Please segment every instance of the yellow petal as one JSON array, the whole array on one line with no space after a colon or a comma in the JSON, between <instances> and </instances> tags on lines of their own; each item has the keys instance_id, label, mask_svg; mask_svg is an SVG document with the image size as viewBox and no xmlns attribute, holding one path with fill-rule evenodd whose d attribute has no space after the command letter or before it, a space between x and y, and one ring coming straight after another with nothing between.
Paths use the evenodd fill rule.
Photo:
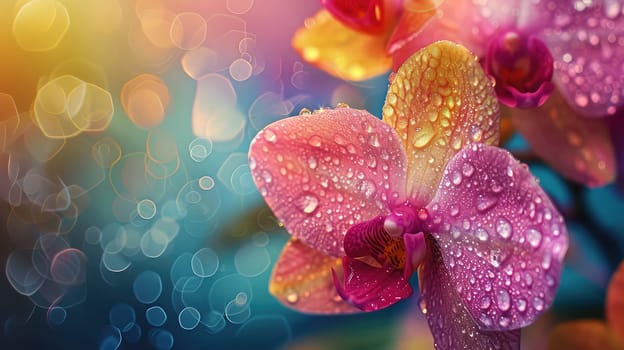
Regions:
<instances>
[{"instance_id":1,"label":"yellow petal","mask_svg":"<svg viewBox=\"0 0 624 350\"><path fill-rule=\"evenodd\" d=\"M331 269L335 270L342 280L342 259L331 257L309 247L293 237L285 246L277 263L274 268L269 288L270 293L285 305L298 311L313 314L342 314L361 311L349 304L338 295L332 277Z\"/></svg>"},{"instance_id":2,"label":"yellow petal","mask_svg":"<svg viewBox=\"0 0 624 350\"><path fill-rule=\"evenodd\" d=\"M473 54L462 46L446 41L440 41L427 46L410 57L399 69L391 80L383 111L383 120L396 129L407 153L408 167L407 193L417 205L424 205L430 201L437 189L447 161L465 145L476 142L497 145L499 140L500 111L496 95L491 82L485 74Z\"/></svg>"},{"instance_id":3,"label":"yellow petal","mask_svg":"<svg viewBox=\"0 0 624 350\"><path fill-rule=\"evenodd\" d=\"M342 79L358 81L365 80L384 73L391 68L391 58L386 54L385 45L388 33L384 32L380 35L371 35L356 31L347 27L335 19L325 10L321 10L313 17L306 20L305 27L298 30L295 34L292 42L293 46L306 61L335 76Z\"/></svg>"}]
</instances>

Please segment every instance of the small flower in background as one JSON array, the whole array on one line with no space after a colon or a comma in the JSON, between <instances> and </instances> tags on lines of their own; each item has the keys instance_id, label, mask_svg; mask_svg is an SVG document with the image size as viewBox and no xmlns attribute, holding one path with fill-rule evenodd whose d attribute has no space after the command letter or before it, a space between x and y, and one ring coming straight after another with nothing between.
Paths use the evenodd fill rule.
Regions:
<instances>
[{"instance_id":1,"label":"small flower in background","mask_svg":"<svg viewBox=\"0 0 624 350\"><path fill-rule=\"evenodd\" d=\"M383 12L386 17L394 15L396 24L392 36L388 30L373 35L356 26L347 27L353 18L331 9L348 7L340 1L324 1L325 6L334 17L326 16L329 23L341 22L326 31L321 30L320 20L310 20L307 26L296 34L293 43L304 59L335 75L352 80L359 80L383 73L387 67L387 55L391 54L395 71L413 53L429 44L439 40L450 40L463 45L482 58L486 71L496 83L495 87L500 101L512 109L504 109L503 115L510 115L514 125L527 140L537 155L568 179L593 187L608 184L615 178L616 170L615 151L605 121L587 118L612 116L624 103L624 72L617 57L624 55L624 7L621 0L585 2L515 0L498 3L490 1L450 0L429 2L405 1L399 6L395 0L394 11ZM374 1L356 3L361 7L370 9ZM349 66L358 74L344 74Z\"/></svg>"},{"instance_id":2,"label":"small flower in background","mask_svg":"<svg viewBox=\"0 0 624 350\"><path fill-rule=\"evenodd\" d=\"M607 291L605 308L606 314L606 322L599 320L579 320L563 323L556 327L551 335L549 345L549 349L554 350L564 349L569 350L582 349L584 350L595 349L613 350L624 349L624 262L622 262L612 277Z\"/></svg>"},{"instance_id":3,"label":"small flower in background","mask_svg":"<svg viewBox=\"0 0 624 350\"><path fill-rule=\"evenodd\" d=\"M552 302L558 284L568 239L563 219L525 166L519 163L507 152L496 147L499 136L499 111L495 93L473 55L463 47L449 42L437 42L416 53L392 76L381 121L365 111L348 108L338 108L281 120L262 130L252 142L249 155L250 169L261 194L292 236L274 269L270 290L281 302L297 310L310 313L335 314L379 310L409 297L413 291L408 281L413 271L418 271L422 311L426 314L437 348L519 348L520 328L533 322Z\"/></svg>"},{"instance_id":4,"label":"small flower in background","mask_svg":"<svg viewBox=\"0 0 624 350\"><path fill-rule=\"evenodd\" d=\"M433 17L435 10L445 0L360 0L356 1L336 0L320 0L323 7L315 16L306 20L305 27L297 31L293 38L293 45L304 59L333 75L348 80L365 80L384 73L390 69L392 64L392 54L408 42L413 35L418 32L419 28Z\"/></svg>"}]
</instances>

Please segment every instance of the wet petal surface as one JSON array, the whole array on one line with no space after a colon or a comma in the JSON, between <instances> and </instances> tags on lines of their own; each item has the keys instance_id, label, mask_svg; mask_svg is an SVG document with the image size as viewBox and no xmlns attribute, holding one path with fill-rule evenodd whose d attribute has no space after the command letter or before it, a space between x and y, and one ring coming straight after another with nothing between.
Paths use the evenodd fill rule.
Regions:
<instances>
[{"instance_id":1,"label":"wet petal surface","mask_svg":"<svg viewBox=\"0 0 624 350\"><path fill-rule=\"evenodd\" d=\"M300 312L316 314L338 314L359 312L360 310L344 301L337 293L332 277L331 269L342 275L342 260L338 258L333 258L308 247L299 240L291 239L284 248L279 259L274 268L269 288L270 293L276 297L281 303Z\"/></svg>"},{"instance_id":2,"label":"wet petal surface","mask_svg":"<svg viewBox=\"0 0 624 350\"><path fill-rule=\"evenodd\" d=\"M610 182L614 179L616 171L616 162L608 126L601 120L592 120L579 114L569 106L559 92L555 91L542 107L528 110L520 109L510 109L513 123L526 139L536 154L542 158L559 173L572 180L590 186L601 186Z\"/></svg>"},{"instance_id":3,"label":"wet petal surface","mask_svg":"<svg viewBox=\"0 0 624 350\"><path fill-rule=\"evenodd\" d=\"M622 1L607 1L584 2L544 1L538 2L532 10L533 12L548 14L547 22L549 26L541 36L551 50L555 63L555 82L565 98L576 111L584 115L599 117L614 114L618 108L624 105L624 68L621 63L621 57L624 57L624 16L622 12Z\"/></svg>"},{"instance_id":4,"label":"wet petal surface","mask_svg":"<svg viewBox=\"0 0 624 350\"><path fill-rule=\"evenodd\" d=\"M397 72L391 82L383 109L383 120L396 129L406 150L408 162L408 186L407 193L416 205L425 205L433 197L448 160L466 144L477 142L492 144L498 144L499 134L499 107L497 98L489 80L471 53L461 46L448 42L438 42L427 47L414 54Z\"/></svg>"},{"instance_id":5,"label":"wet petal surface","mask_svg":"<svg viewBox=\"0 0 624 350\"><path fill-rule=\"evenodd\" d=\"M402 198L405 181L405 154L393 129L365 111L346 108L324 110L316 114L288 118L277 122L262 130L255 138L250 147L249 164L256 185L270 207L289 233L315 249L336 257L344 255L343 244L344 235L352 225L389 212L391 207Z\"/></svg>"},{"instance_id":6,"label":"wet petal surface","mask_svg":"<svg viewBox=\"0 0 624 350\"><path fill-rule=\"evenodd\" d=\"M456 286L450 274L452 273L445 268L445 260L437 244L433 239L428 239L429 252L422 267L419 271L419 288L422 299L420 305L422 312L426 314L429 325L434 338L434 345L436 349L520 349L520 330L505 331L501 332L480 330L478 326L474 321L456 290Z\"/></svg>"},{"instance_id":7,"label":"wet petal surface","mask_svg":"<svg viewBox=\"0 0 624 350\"><path fill-rule=\"evenodd\" d=\"M444 174L439 191L428 208L431 213L429 230L437 241L454 288L479 327L484 330L502 330L519 328L530 324L552 303L560 278L563 258L568 246L567 231L562 217L525 166L516 161L507 151L495 147L477 144L466 147L451 160Z\"/></svg>"}]
</instances>

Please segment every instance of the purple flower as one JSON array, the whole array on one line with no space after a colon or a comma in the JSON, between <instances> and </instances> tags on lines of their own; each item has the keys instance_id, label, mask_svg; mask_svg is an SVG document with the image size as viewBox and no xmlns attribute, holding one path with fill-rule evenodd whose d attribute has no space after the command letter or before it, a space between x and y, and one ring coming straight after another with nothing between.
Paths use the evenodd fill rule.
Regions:
<instances>
[{"instance_id":1,"label":"purple flower","mask_svg":"<svg viewBox=\"0 0 624 350\"><path fill-rule=\"evenodd\" d=\"M409 279L413 272L418 272L422 311L426 314L437 348L519 348L520 328L533 322L552 302L557 288L568 241L563 219L526 167L514 159L508 152L496 147L499 135L499 109L492 86L471 53L461 46L447 42L438 42L423 49L408 59L392 78L381 121L363 110L340 108L285 119L270 125L259 133L252 143L249 155L250 169L261 194L293 238L286 246L273 272L270 290L284 304L303 312L329 314L379 310L412 295Z\"/></svg>"}]
</instances>

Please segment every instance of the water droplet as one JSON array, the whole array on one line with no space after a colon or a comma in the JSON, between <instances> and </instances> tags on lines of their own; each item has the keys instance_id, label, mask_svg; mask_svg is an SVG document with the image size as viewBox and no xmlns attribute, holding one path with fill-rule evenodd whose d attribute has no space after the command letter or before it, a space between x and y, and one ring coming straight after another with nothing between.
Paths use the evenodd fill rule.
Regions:
<instances>
[{"instance_id":1,"label":"water droplet","mask_svg":"<svg viewBox=\"0 0 624 350\"><path fill-rule=\"evenodd\" d=\"M467 177L470 177L474 172L474 166L469 162L464 162L462 165L462 174Z\"/></svg>"},{"instance_id":2,"label":"water droplet","mask_svg":"<svg viewBox=\"0 0 624 350\"><path fill-rule=\"evenodd\" d=\"M336 108L350 108L350 106L346 103L342 102L338 102L340 103L337 103Z\"/></svg>"},{"instance_id":3,"label":"water droplet","mask_svg":"<svg viewBox=\"0 0 624 350\"><path fill-rule=\"evenodd\" d=\"M501 217L497 219L496 224L496 231L502 238L506 239L510 238L513 230L511 224L507 219Z\"/></svg>"},{"instance_id":4,"label":"water droplet","mask_svg":"<svg viewBox=\"0 0 624 350\"><path fill-rule=\"evenodd\" d=\"M498 308L502 311L507 311L510 307L511 303L511 299L509 294L507 290L503 289L498 289L496 294L497 304Z\"/></svg>"},{"instance_id":5,"label":"water droplet","mask_svg":"<svg viewBox=\"0 0 624 350\"><path fill-rule=\"evenodd\" d=\"M273 143L277 141L277 137L275 133L269 129L266 129L264 132L264 137L266 141Z\"/></svg>"},{"instance_id":6,"label":"water droplet","mask_svg":"<svg viewBox=\"0 0 624 350\"><path fill-rule=\"evenodd\" d=\"M319 199L315 196L311 194L303 195L300 199L300 205L301 211L302 211L307 214L310 214L314 212L317 208L319 203Z\"/></svg>"},{"instance_id":7,"label":"water droplet","mask_svg":"<svg viewBox=\"0 0 624 350\"><path fill-rule=\"evenodd\" d=\"M303 108L299 111L299 115L303 116L307 115L311 115L312 113L313 112L309 109L307 108Z\"/></svg>"},{"instance_id":8,"label":"water droplet","mask_svg":"<svg viewBox=\"0 0 624 350\"><path fill-rule=\"evenodd\" d=\"M320 147L322 142L322 139L317 135L312 135L308 141L309 145L313 146L314 147Z\"/></svg>"},{"instance_id":9,"label":"water droplet","mask_svg":"<svg viewBox=\"0 0 624 350\"><path fill-rule=\"evenodd\" d=\"M538 311L542 311L544 308L544 303L542 299L541 298L536 296L536 297L533 298L533 307Z\"/></svg>"},{"instance_id":10,"label":"water droplet","mask_svg":"<svg viewBox=\"0 0 624 350\"><path fill-rule=\"evenodd\" d=\"M425 300L423 299L421 299L419 303L419 306L422 313L426 315L427 313L427 305Z\"/></svg>"},{"instance_id":11,"label":"water droplet","mask_svg":"<svg viewBox=\"0 0 624 350\"><path fill-rule=\"evenodd\" d=\"M480 126L476 125L473 125L471 128L471 133L470 131L471 139L475 142L480 142L482 138L483 134L483 131Z\"/></svg>"},{"instance_id":12,"label":"water droplet","mask_svg":"<svg viewBox=\"0 0 624 350\"><path fill-rule=\"evenodd\" d=\"M422 221L426 221L429 217L429 213L427 209L425 208L420 208L418 211L417 215L420 220Z\"/></svg>"},{"instance_id":13,"label":"water droplet","mask_svg":"<svg viewBox=\"0 0 624 350\"><path fill-rule=\"evenodd\" d=\"M370 181L366 180L362 180L359 185L359 190L367 197L365 198L370 198L375 192L376 188L374 184Z\"/></svg>"},{"instance_id":14,"label":"water droplet","mask_svg":"<svg viewBox=\"0 0 624 350\"><path fill-rule=\"evenodd\" d=\"M291 304L293 304L297 303L299 299L299 294L293 291L288 293L287 292L286 298L287 302Z\"/></svg>"},{"instance_id":15,"label":"water droplet","mask_svg":"<svg viewBox=\"0 0 624 350\"><path fill-rule=\"evenodd\" d=\"M461 148L462 144L462 140L460 137L456 136L451 141L451 145L453 149L458 150Z\"/></svg>"},{"instance_id":16,"label":"water droplet","mask_svg":"<svg viewBox=\"0 0 624 350\"><path fill-rule=\"evenodd\" d=\"M315 157L311 156L308 159L308 165L310 169L315 169L317 166L317 161Z\"/></svg>"},{"instance_id":17,"label":"water droplet","mask_svg":"<svg viewBox=\"0 0 624 350\"><path fill-rule=\"evenodd\" d=\"M523 312L526 310L527 302L524 298L519 298L516 300L516 304L518 311Z\"/></svg>"},{"instance_id":18,"label":"water droplet","mask_svg":"<svg viewBox=\"0 0 624 350\"><path fill-rule=\"evenodd\" d=\"M509 317L505 316L501 316L499 319L499 325L502 327L506 327L510 325L511 319Z\"/></svg>"},{"instance_id":19,"label":"water droplet","mask_svg":"<svg viewBox=\"0 0 624 350\"><path fill-rule=\"evenodd\" d=\"M537 248L540 244L542 239L542 235L541 232L535 229L528 229L525 234L528 242L533 248Z\"/></svg>"},{"instance_id":20,"label":"water droplet","mask_svg":"<svg viewBox=\"0 0 624 350\"><path fill-rule=\"evenodd\" d=\"M478 211L483 212L484 212L490 209L495 206L498 201L498 197L487 195L485 195L485 196L477 198L477 201L476 206Z\"/></svg>"},{"instance_id":21,"label":"water droplet","mask_svg":"<svg viewBox=\"0 0 624 350\"><path fill-rule=\"evenodd\" d=\"M488 238L488 234L486 230L481 227L480 227L475 230L475 235L481 242L487 241Z\"/></svg>"},{"instance_id":22,"label":"water droplet","mask_svg":"<svg viewBox=\"0 0 624 350\"><path fill-rule=\"evenodd\" d=\"M456 205L451 205L450 210L450 215L454 217L458 215L459 213L459 207Z\"/></svg>"},{"instance_id":23,"label":"water droplet","mask_svg":"<svg viewBox=\"0 0 624 350\"><path fill-rule=\"evenodd\" d=\"M422 126L420 131L415 136L413 142L414 147L419 148L425 147L434 137L435 133L434 129L431 123L425 122Z\"/></svg>"},{"instance_id":24,"label":"water droplet","mask_svg":"<svg viewBox=\"0 0 624 350\"><path fill-rule=\"evenodd\" d=\"M455 171L451 174L451 180L453 184L457 186L457 185L461 184L462 178L461 174L459 172Z\"/></svg>"},{"instance_id":25,"label":"water droplet","mask_svg":"<svg viewBox=\"0 0 624 350\"><path fill-rule=\"evenodd\" d=\"M486 295L481 298L479 306L480 306L480 308L484 310L489 308L491 304L491 299Z\"/></svg>"}]
</instances>

